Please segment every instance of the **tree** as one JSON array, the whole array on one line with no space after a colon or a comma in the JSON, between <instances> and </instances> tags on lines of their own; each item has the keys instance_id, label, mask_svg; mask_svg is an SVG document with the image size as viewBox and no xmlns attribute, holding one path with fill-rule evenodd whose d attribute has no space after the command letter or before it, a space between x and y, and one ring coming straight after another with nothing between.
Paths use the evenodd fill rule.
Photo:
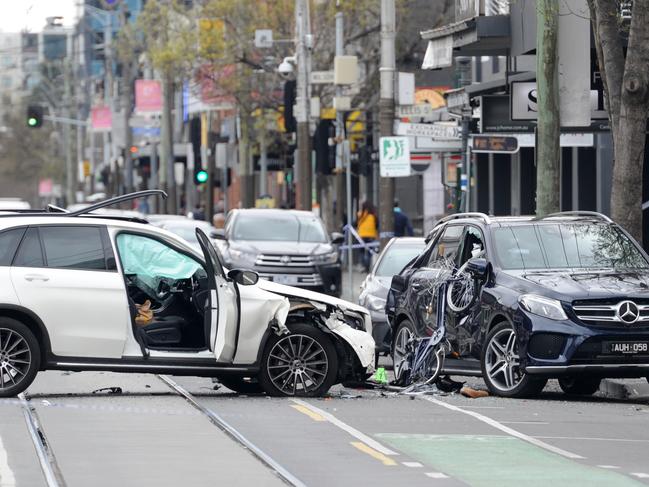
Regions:
<instances>
[{"instance_id":1,"label":"tree","mask_svg":"<svg viewBox=\"0 0 649 487\"><path fill-rule=\"evenodd\" d=\"M160 168L159 173L160 186L168 192L169 197L166 201L168 213L177 213L176 196L176 187L173 166L173 140L172 111L176 82L193 69L196 50L196 26L185 4L177 0L172 0L167 2L147 2L137 21L138 30L142 32L144 51L153 68L158 72L161 79L163 101L161 124Z\"/></svg>"},{"instance_id":2,"label":"tree","mask_svg":"<svg viewBox=\"0 0 649 487\"><path fill-rule=\"evenodd\" d=\"M536 4L537 12L537 79L538 113L536 158L537 171L536 208L537 215L543 215L559 211L560 207L559 197L560 193L559 165L560 157L560 135L557 46L558 24L558 6L555 0L538 0Z\"/></svg>"},{"instance_id":3,"label":"tree","mask_svg":"<svg viewBox=\"0 0 649 487\"><path fill-rule=\"evenodd\" d=\"M620 2L615 0L588 0L598 60L605 93L606 107L608 111L614 148L614 160L611 202L611 217L628 231L638 240L642 240L642 180L647 120L649 109L649 18L649 2L638 0L633 2L630 26L627 32L619 12Z\"/></svg>"}]
</instances>

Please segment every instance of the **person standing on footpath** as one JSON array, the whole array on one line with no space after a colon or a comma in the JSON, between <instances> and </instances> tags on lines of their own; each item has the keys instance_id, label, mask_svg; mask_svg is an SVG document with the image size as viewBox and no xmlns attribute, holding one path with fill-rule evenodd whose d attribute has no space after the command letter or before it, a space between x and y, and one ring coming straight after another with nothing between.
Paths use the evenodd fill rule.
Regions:
<instances>
[{"instance_id":1,"label":"person standing on footpath","mask_svg":"<svg viewBox=\"0 0 649 487\"><path fill-rule=\"evenodd\" d=\"M394 216L394 237L414 236L414 232L409 218L401 209L399 205L399 201L395 199L393 208Z\"/></svg>"},{"instance_id":2,"label":"person standing on footpath","mask_svg":"<svg viewBox=\"0 0 649 487\"><path fill-rule=\"evenodd\" d=\"M362 206L362 208L358 215L357 224L357 232L366 244L371 243L378 239L379 235L378 228L378 219L375 207L369 201L365 201ZM371 265L372 253L368 248L363 249L362 262L365 272L369 273Z\"/></svg>"}]
</instances>

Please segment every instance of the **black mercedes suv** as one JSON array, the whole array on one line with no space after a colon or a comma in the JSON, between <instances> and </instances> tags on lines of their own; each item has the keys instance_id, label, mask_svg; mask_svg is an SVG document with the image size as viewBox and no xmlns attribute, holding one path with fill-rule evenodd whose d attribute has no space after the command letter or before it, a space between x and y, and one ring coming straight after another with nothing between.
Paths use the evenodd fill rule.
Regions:
<instances>
[{"instance_id":1,"label":"black mercedes suv","mask_svg":"<svg viewBox=\"0 0 649 487\"><path fill-rule=\"evenodd\" d=\"M411 337L429 337L437 327L434 285L466 269L474 279L475 298L466 309L459 312L457 306L446 306L446 336L451 346L442 371L447 374L482 376L493 394L511 397L534 395L542 390L549 378L558 378L562 390L572 394L591 394L597 391L602 378L621 377L647 377L649 373L649 257L630 235L606 216L592 212L564 212L541 217L492 217L479 213L456 214L442 219L429 235L427 249L393 278L385 309L393 331L392 353L397 376Z\"/></svg>"},{"instance_id":2,"label":"black mercedes suv","mask_svg":"<svg viewBox=\"0 0 649 487\"><path fill-rule=\"evenodd\" d=\"M328 235L321 219L312 212L280 209L235 209L228 214L224 229L217 232L214 236L222 241L220 248L226 267L251 269L257 272L261 278L282 284L293 286L337 296L341 294L341 265L336 245L343 242L343 234L335 233Z\"/></svg>"}]
</instances>

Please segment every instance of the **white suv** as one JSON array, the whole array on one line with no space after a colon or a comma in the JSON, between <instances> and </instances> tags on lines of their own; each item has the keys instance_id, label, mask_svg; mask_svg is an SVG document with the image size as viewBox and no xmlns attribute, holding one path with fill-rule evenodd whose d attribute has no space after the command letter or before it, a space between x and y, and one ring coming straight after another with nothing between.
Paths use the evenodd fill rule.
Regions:
<instances>
[{"instance_id":1,"label":"white suv","mask_svg":"<svg viewBox=\"0 0 649 487\"><path fill-rule=\"evenodd\" d=\"M50 206L47 211L0 213L0 397L13 396L27 389L39 370L104 370L118 372L139 372L216 377L227 387L240 392L263 392L273 395L321 396L336 382L365 379L373 370L374 352L369 313L362 307L324 295L263 281L253 271L223 269L218 254L203 232L197 229L202 255L180 238L164 230L133 219L87 214L99 208L145 195L165 193L153 190L115 198L71 214Z\"/></svg>"}]
</instances>

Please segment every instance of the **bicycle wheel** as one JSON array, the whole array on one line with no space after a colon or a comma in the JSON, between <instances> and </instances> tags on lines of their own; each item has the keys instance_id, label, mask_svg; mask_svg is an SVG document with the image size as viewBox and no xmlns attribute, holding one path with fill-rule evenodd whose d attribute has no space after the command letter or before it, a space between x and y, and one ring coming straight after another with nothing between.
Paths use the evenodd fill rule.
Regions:
<instances>
[{"instance_id":1,"label":"bicycle wheel","mask_svg":"<svg viewBox=\"0 0 649 487\"><path fill-rule=\"evenodd\" d=\"M456 313L461 313L465 311L475 302L477 295L476 283L474 278L466 271L467 263L465 263L457 272L455 276L451 280L448 285L446 296L448 305L451 310Z\"/></svg>"},{"instance_id":2,"label":"bicycle wheel","mask_svg":"<svg viewBox=\"0 0 649 487\"><path fill-rule=\"evenodd\" d=\"M424 383L426 384L430 384L436 381L440 374L443 368L445 357L446 350L443 344L439 344L435 350L431 353L427 359L426 368L426 372L427 378Z\"/></svg>"}]
</instances>

